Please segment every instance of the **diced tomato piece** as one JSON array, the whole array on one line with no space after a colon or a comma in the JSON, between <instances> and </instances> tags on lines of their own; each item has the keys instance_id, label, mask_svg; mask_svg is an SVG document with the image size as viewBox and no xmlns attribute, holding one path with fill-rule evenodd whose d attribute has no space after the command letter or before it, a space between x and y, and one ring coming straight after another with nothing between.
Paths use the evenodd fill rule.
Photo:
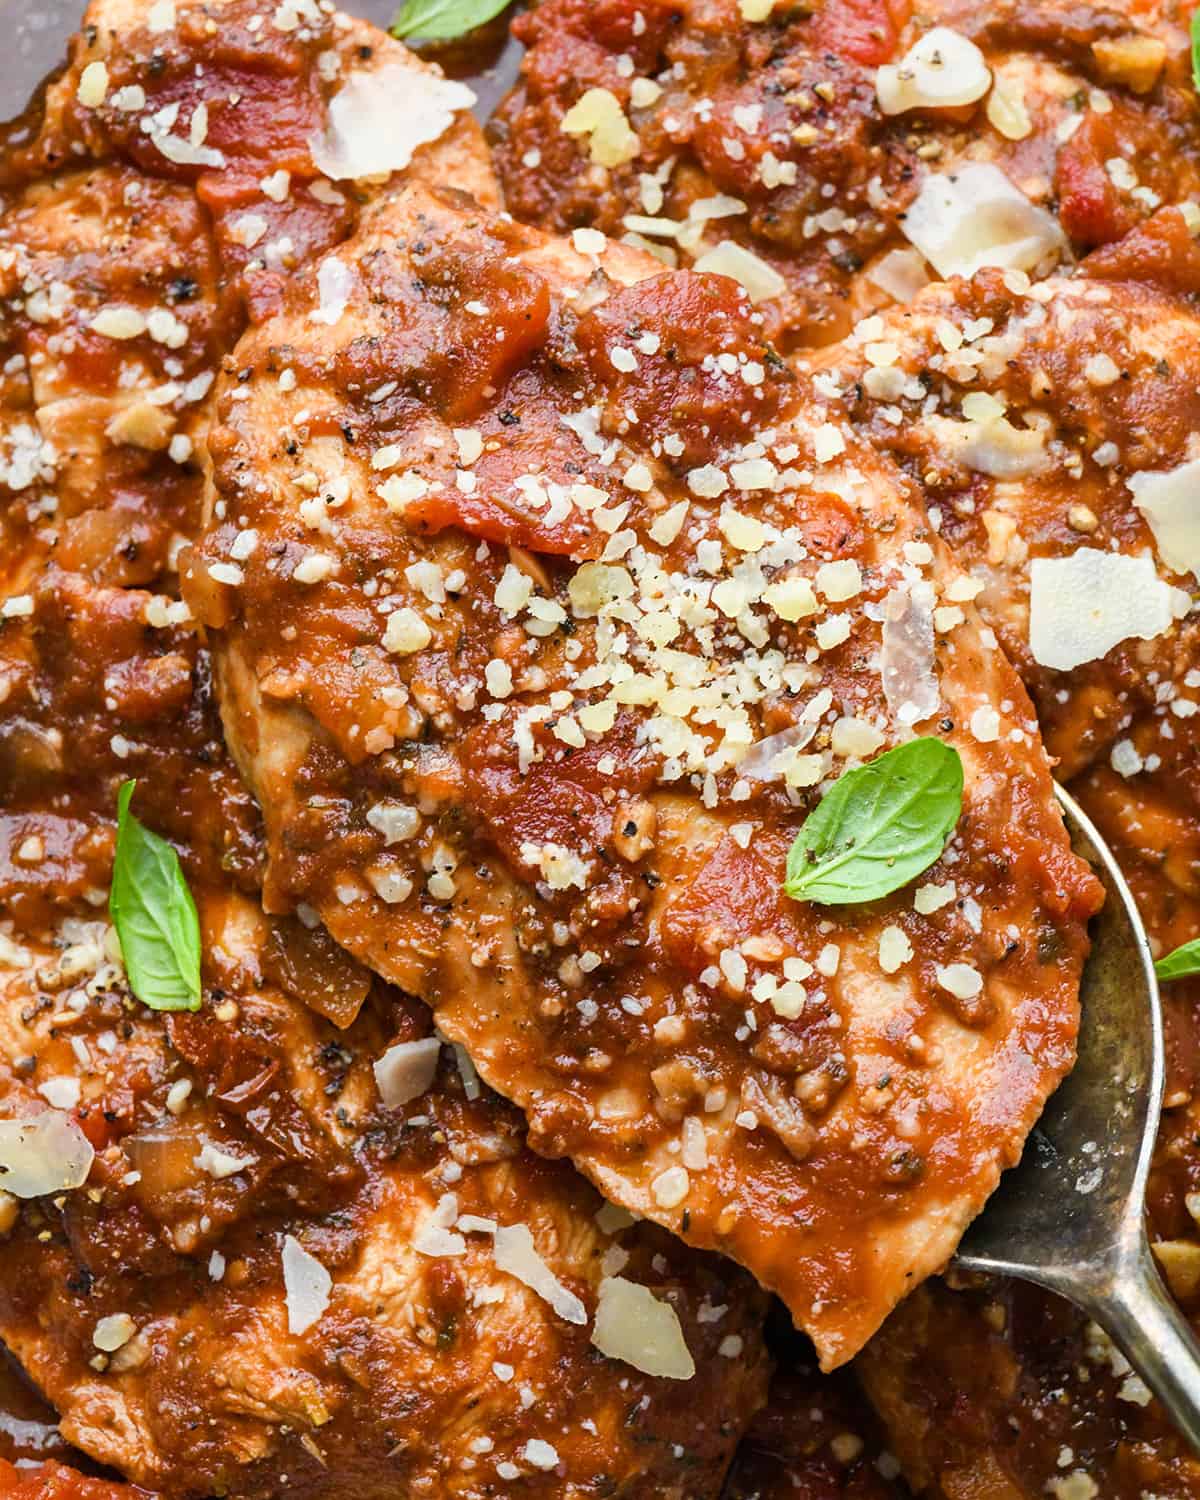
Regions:
<instances>
[{"instance_id":1,"label":"diced tomato piece","mask_svg":"<svg viewBox=\"0 0 1200 1500\"><path fill-rule=\"evenodd\" d=\"M868 66L877 66L892 60L901 31L912 10L908 0L829 0L813 19L811 43L815 50L826 50L841 58Z\"/></svg>"}]
</instances>

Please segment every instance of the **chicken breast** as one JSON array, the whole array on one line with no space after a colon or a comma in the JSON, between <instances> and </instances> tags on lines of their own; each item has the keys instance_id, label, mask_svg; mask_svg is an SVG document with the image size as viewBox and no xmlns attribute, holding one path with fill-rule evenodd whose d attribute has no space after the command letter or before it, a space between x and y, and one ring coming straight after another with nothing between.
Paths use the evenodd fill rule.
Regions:
<instances>
[{"instance_id":1,"label":"chicken breast","mask_svg":"<svg viewBox=\"0 0 1200 1500\"><path fill-rule=\"evenodd\" d=\"M885 1447L881 1427L850 1369L823 1375L817 1371L809 1352L796 1348L800 1341L794 1337L778 1350L779 1367L772 1379L768 1401L740 1446L727 1484L727 1500L795 1500L798 1495L820 1497L824 1500L898 1500L906 1492L895 1457Z\"/></svg>"},{"instance_id":2,"label":"chicken breast","mask_svg":"<svg viewBox=\"0 0 1200 1500\"><path fill-rule=\"evenodd\" d=\"M138 1492L125 1485L85 1475L59 1462L48 1462L30 1467L19 1467L0 1458L0 1483L4 1486L3 1493L14 1500L135 1500Z\"/></svg>"},{"instance_id":3,"label":"chicken breast","mask_svg":"<svg viewBox=\"0 0 1200 1500\"><path fill-rule=\"evenodd\" d=\"M830 0L798 8L762 0L543 1L512 24L526 48L520 80L489 127L507 200L516 217L562 231L583 224L647 246L668 262L740 275L774 329L791 342L818 345L840 337L872 307L909 300L923 282L991 264L1032 271L1120 237L1160 204L1193 200L1200 186L1185 7L1117 3L1063 8L1049 0L981 6L950 0L914 8L904 0Z\"/></svg>"},{"instance_id":4,"label":"chicken breast","mask_svg":"<svg viewBox=\"0 0 1200 1500\"><path fill-rule=\"evenodd\" d=\"M1161 957L1200 937L1200 775L1194 736L1188 723L1195 691L1181 683L1159 707L1141 717L1113 745L1107 757L1096 761L1072 788L1112 849L1133 892L1156 955ZM1200 981L1192 975L1161 984L1160 990L1166 1028L1168 1067L1166 1102L1168 1109L1188 1104L1200 1094Z\"/></svg>"},{"instance_id":5,"label":"chicken breast","mask_svg":"<svg viewBox=\"0 0 1200 1500\"><path fill-rule=\"evenodd\" d=\"M586 232L560 243L415 188L387 200L272 322L241 342L212 437L211 526L188 569L188 597L213 634L228 737L265 810L270 907L311 906L352 954L427 1002L491 1084L526 1110L536 1150L573 1159L614 1200L744 1264L782 1296L829 1366L848 1358L908 1287L944 1262L1071 1059L1077 979L1097 888L1067 847L1027 699L967 603L958 574L893 468L804 405L732 280L676 273ZM953 746L965 770L965 810L943 858L914 886L884 900L833 907L784 896L787 850L820 795L840 774L918 733Z\"/></svg>"},{"instance_id":6,"label":"chicken breast","mask_svg":"<svg viewBox=\"0 0 1200 1500\"><path fill-rule=\"evenodd\" d=\"M394 180L390 167L448 177L490 201L496 192L479 128L464 110L470 96L377 29L307 2L292 7L238 0L94 0L72 45L69 64L8 133L0 163L0 705L0 866L12 912L31 930L60 908L104 899L117 785L155 765L163 776L140 793L157 827L185 844L196 869L220 866L247 890L256 877L255 810L219 753L206 712L207 669L177 587L176 558L199 520L200 450L215 373L248 319L274 307L293 268L348 234L362 206ZM383 132L390 157L365 162L360 151ZM403 99L404 130L393 129Z\"/></svg>"},{"instance_id":7,"label":"chicken breast","mask_svg":"<svg viewBox=\"0 0 1200 1500\"><path fill-rule=\"evenodd\" d=\"M210 664L177 588L177 555L197 523L198 450L214 373L239 328L281 296L294 261L336 242L390 174L374 162L370 184L335 186L317 162L346 166L363 98L415 101L431 73L378 33L309 5L93 6L67 72L7 150L0 260L4 339L0 583L0 1145L8 1188L0 1198L0 1336L61 1413L63 1432L89 1456L168 1496L416 1495L716 1496L738 1438L765 1394L761 1293L728 1263L702 1257L609 1208L566 1164L548 1164L525 1150L521 1117L481 1089L471 1067L430 1038L426 1011L378 985L316 927L263 919L254 895L260 867L256 809L225 756L209 690ZM206 990L200 1013L167 1015L144 1009L128 991L110 928L96 918L110 886L116 787L136 779L135 812L175 843L201 910ZM453 123L458 106L414 149L420 170L447 170L467 185L476 128ZM62 1493L77 1481L66 1471L42 1474L33 1493Z\"/></svg>"},{"instance_id":8,"label":"chicken breast","mask_svg":"<svg viewBox=\"0 0 1200 1500\"><path fill-rule=\"evenodd\" d=\"M917 1492L957 1500L983 1494L1017 1500L1099 1493L1129 1499L1146 1493L1191 1494L1200 1480L1200 1464L1112 1343L1070 1305L1028 1285L981 1280L968 1289L953 1290L930 1281L898 1310L857 1362L860 1375L887 1428L889 1444L904 1466L905 1478Z\"/></svg>"},{"instance_id":9,"label":"chicken breast","mask_svg":"<svg viewBox=\"0 0 1200 1500\"><path fill-rule=\"evenodd\" d=\"M69 65L35 105L34 118L9 137L0 182L41 179L82 155L99 161L117 157L148 177L187 186L206 212L230 291L240 291L256 317L275 307L290 270L347 233L360 208L402 171L454 184L494 204L497 190L480 129L468 112L474 96L377 28L312 0L164 0L93 0L70 47Z\"/></svg>"},{"instance_id":10,"label":"chicken breast","mask_svg":"<svg viewBox=\"0 0 1200 1500\"><path fill-rule=\"evenodd\" d=\"M852 339L825 352L815 364L815 382L834 419L848 419L862 439L895 456L924 494L928 515L973 577L979 606L1033 695L1047 744L1068 777L1087 765L1146 706L1174 699L1200 656L1190 594L1200 553L1192 537L1197 464L1194 437L1200 418L1197 316L1176 284L1200 259L1179 213L1167 209L1090 275L1036 283L996 271L922 293L909 307L861 321ZM1149 278L1174 270L1173 290Z\"/></svg>"},{"instance_id":11,"label":"chicken breast","mask_svg":"<svg viewBox=\"0 0 1200 1500\"><path fill-rule=\"evenodd\" d=\"M21 1200L4 1193L5 1238L0 1245L0 1336L61 1413L61 1431L88 1455L169 1496L412 1495L494 1496L518 1481L523 1494L715 1497L738 1435L765 1394L761 1296L727 1263L704 1259L610 1208L564 1164L544 1163L523 1148L521 1121L436 1044L424 1009L376 986L350 1028L336 1031L304 1002L331 978L319 937L296 924L269 924L245 899L216 892L201 897L206 999L199 1013L153 1014L129 996L106 924L68 919L49 949L8 933L3 939L3 1118L56 1136L36 1161L6 1134L0 1152ZM79 1190L30 1197L66 1159Z\"/></svg>"}]
</instances>

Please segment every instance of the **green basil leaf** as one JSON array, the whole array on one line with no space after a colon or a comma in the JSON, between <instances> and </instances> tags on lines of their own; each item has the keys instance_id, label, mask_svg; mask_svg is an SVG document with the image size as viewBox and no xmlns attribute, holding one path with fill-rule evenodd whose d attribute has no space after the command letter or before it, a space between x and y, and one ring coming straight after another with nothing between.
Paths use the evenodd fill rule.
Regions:
<instances>
[{"instance_id":1,"label":"green basil leaf","mask_svg":"<svg viewBox=\"0 0 1200 1500\"><path fill-rule=\"evenodd\" d=\"M1194 85L1200 92L1200 7L1191 14L1190 27L1192 67Z\"/></svg>"},{"instance_id":2,"label":"green basil leaf","mask_svg":"<svg viewBox=\"0 0 1200 1500\"><path fill-rule=\"evenodd\" d=\"M1200 938L1196 938L1178 947L1155 963L1155 973L1160 980L1169 981L1200 973Z\"/></svg>"},{"instance_id":3,"label":"green basil leaf","mask_svg":"<svg viewBox=\"0 0 1200 1500\"><path fill-rule=\"evenodd\" d=\"M391 34L400 39L412 37L433 41L457 40L492 19L507 7L509 0L405 0L390 26Z\"/></svg>"},{"instance_id":4,"label":"green basil leaf","mask_svg":"<svg viewBox=\"0 0 1200 1500\"><path fill-rule=\"evenodd\" d=\"M137 998L154 1010L198 1010L202 999L200 972L201 948L198 914L174 849L165 840L142 825L129 809L136 782L131 780L121 786L118 797L118 829L109 905L131 989Z\"/></svg>"},{"instance_id":5,"label":"green basil leaf","mask_svg":"<svg viewBox=\"0 0 1200 1500\"><path fill-rule=\"evenodd\" d=\"M784 889L788 896L831 906L876 900L893 892L937 862L962 811L963 769L958 752L937 738L925 737L906 742L864 765L845 772L806 819L789 851Z\"/></svg>"}]
</instances>

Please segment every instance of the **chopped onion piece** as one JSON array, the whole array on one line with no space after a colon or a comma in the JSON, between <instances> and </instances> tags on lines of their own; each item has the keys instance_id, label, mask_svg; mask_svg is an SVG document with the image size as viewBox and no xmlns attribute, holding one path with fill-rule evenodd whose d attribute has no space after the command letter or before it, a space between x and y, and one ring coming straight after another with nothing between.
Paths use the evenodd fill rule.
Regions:
<instances>
[{"instance_id":1,"label":"chopped onion piece","mask_svg":"<svg viewBox=\"0 0 1200 1500\"><path fill-rule=\"evenodd\" d=\"M615 1275L600 1281L595 1322L591 1338L592 1344L608 1357L617 1359L648 1375L683 1380L691 1379L695 1373L695 1364L673 1306L657 1298L647 1287Z\"/></svg>"},{"instance_id":2,"label":"chopped onion piece","mask_svg":"<svg viewBox=\"0 0 1200 1500\"><path fill-rule=\"evenodd\" d=\"M899 62L879 67L876 77L876 90L881 110L886 115L894 115L915 109L957 107L976 102L985 95L991 84L991 73L979 48L961 33L944 26L936 26L919 38Z\"/></svg>"},{"instance_id":3,"label":"chopped onion piece","mask_svg":"<svg viewBox=\"0 0 1200 1500\"><path fill-rule=\"evenodd\" d=\"M1030 648L1035 661L1046 667L1064 671L1103 657L1115 646L1128 638L1151 639L1163 633L1190 608L1189 595L1159 579L1152 559L1081 547L1067 557L1034 559L1030 575Z\"/></svg>"},{"instance_id":4,"label":"chopped onion piece","mask_svg":"<svg viewBox=\"0 0 1200 1500\"><path fill-rule=\"evenodd\" d=\"M80 1187L86 1181L94 1156L93 1147L74 1118L63 1111L49 1109L31 1118L0 1121L0 1188L19 1198L27 1199Z\"/></svg>"}]
</instances>

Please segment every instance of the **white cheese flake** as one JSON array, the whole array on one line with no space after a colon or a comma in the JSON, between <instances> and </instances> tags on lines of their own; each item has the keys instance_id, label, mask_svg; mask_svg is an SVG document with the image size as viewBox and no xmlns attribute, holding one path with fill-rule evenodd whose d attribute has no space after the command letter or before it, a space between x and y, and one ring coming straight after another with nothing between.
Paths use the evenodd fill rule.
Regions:
<instances>
[{"instance_id":1,"label":"white cheese flake","mask_svg":"<svg viewBox=\"0 0 1200 1500\"><path fill-rule=\"evenodd\" d=\"M1030 649L1035 660L1041 665L1064 672L1102 657L1127 638L1152 639L1166 632L1190 607L1189 595L1158 578L1153 559L1080 547L1067 557L1033 559L1030 570Z\"/></svg>"},{"instance_id":2,"label":"white cheese flake","mask_svg":"<svg viewBox=\"0 0 1200 1500\"><path fill-rule=\"evenodd\" d=\"M457 114L472 107L477 99L470 87L423 68L391 62L376 70L353 72L329 104L326 131L309 142L313 163L328 179L349 180L386 175L407 168L418 148L440 138L452 125Z\"/></svg>"},{"instance_id":3,"label":"white cheese flake","mask_svg":"<svg viewBox=\"0 0 1200 1500\"><path fill-rule=\"evenodd\" d=\"M496 1231L494 1245L494 1260L499 1269L513 1276L549 1304L557 1314L567 1322L586 1327L587 1313L581 1300L559 1281L536 1250L530 1229L523 1224L502 1227Z\"/></svg>"},{"instance_id":4,"label":"white cheese flake","mask_svg":"<svg viewBox=\"0 0 1200 1500\"><path fill-rule=\"evenodd\" d=\"M289 1332L294 1335L303 1334L319 1320L329 1305L332 1280L329 1272L317 1259L304 1249L294 1235L288 1234L285 1238L281 1255L285 1289L285 1298Z\"/></svg>"},{"instance_id":5,"label":"white cheese flake","mask_svg":"<svg viewBox=\"0 0 1200 1500\"><path fill-rule=\"evenodd\" d=\"M87 1178L95 1155L92 1145L71 1115L55 1109L48 1109L33 1117L0 1121L0 1181L5 1191L18 1198L27 1199L81 1187Z\"/></svg>"},{"instance_id":6,"label":"white cheese flake","mask_svg":"<svg viewBox=\"0 0 1200 1500\"><path fill-rule=\"evenodd\" d=\"M436 1074L442 1044L435 1036L393 1044L373 1063L373 1071L382 1102L389 1109L399 1108L427 1092Z\"/></svg>"},{"instance_id":7,"label":"white cheese flake","mask_svg":"<svg viewBox=\"0 0 1200 1500\"><path fill-rule=\"evenodd\" d=\"M688 1347L675 1309L644 1286L618 1276L601 1279L591 1343L607 1356L619 1360L646 1374L662 1378L689 1380L695 1373L695 1363Z\"/></svg>"}]
</instances>

